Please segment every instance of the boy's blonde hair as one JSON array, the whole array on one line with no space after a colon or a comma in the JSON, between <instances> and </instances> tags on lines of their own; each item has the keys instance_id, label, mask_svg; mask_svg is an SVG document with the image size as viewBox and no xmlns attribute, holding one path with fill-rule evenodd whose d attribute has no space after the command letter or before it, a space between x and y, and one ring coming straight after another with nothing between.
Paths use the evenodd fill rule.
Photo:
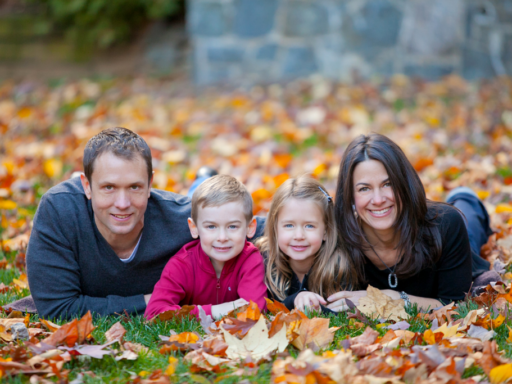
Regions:
<instances>
[{"instance_id":1,"label":"boy's blonde hair","mask_svg":"<svg viewBox=\"0 0 512 384\"><path fill-rule=\"evenodd\" d=\"M219 206L232 202L241 202L243 207L244 214L249 225L253 217L253 201L251 196L246 187L234 177L220 174L209 178L199 185L193 194L191 204L191 217L197 224L198 209L206 207Z\"/></svg>"},{"instance_id":2,"label":"boy's blonde hair","mask_svg":"<svg viewBox=\"0 0 512 384\"><path fill-rule=\"evenodd\" d=\"M331 295L342 290L349 290L357 286L357 275L350 259L343 253L338 244L337 228L335 223L333 201L324 188L318 181L307 175L285 181L278 189L273 197L265 228L265 236L256 243L262 253L267 253L266 278L267 287L282 300L286 298L286 292L290 286L293 275L293 271L289 263L289 257L280 250L278 243L278 215L285 203L291 199L314 201L321 209L326 232L326 239L315 256L314 262L308 277L308 290L326 298Z\"/></svg>"}]
</instances>

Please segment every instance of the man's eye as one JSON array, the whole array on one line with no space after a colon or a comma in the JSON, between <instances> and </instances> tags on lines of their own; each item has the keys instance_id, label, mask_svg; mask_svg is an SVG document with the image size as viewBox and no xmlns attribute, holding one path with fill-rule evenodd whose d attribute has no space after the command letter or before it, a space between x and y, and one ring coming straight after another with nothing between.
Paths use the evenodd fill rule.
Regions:
<instances>
[{"instance_id":1,"label":"man's eye","mask_svg":"<svg viewBox=\"0 0 512 384\"><path fill-rule=\"evenodd\" d=\"M130 187L132 188L130 189L135 190L139 190L140 188L140 186L135 185Z\"/></svg>"},{"instance_id":2,"label":"man's eye","mask_svg":"<svg viewBox=\"0 0 512 384\"><path fill-rule=\"evenodd\" d=\"M105 186L105 189L109 191L112 190L113 190L113 186L109 185Z\"/></svg>"}]
</instances>

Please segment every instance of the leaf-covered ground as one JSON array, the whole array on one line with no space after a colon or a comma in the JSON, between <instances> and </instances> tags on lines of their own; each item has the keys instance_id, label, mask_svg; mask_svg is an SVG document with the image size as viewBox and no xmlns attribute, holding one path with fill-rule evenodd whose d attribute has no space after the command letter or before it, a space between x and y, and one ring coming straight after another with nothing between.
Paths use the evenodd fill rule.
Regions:
<instances>
[{"instance_id":1,"label":"leaf-covered ground","mask_svg":"<svg viewBox=\"0 0 512 384\"><path fill-rule=\"evenodd\" d=\"M251 348L249 332L260 318L254 307L233 315L213 328L174 313L155 323L146 323L143 318L123 316L86 319L65 326L65 322L43 323L36 315L28 318L4 310L0 315L0 374L5 382L149 382L276 382L301 383L354 382L359 383L414 382L507 381L512 375L511 317L507 304L511 302L509 261L512 254L512 79L502 78L478 84L452 77L433 83L397 76L383 83L338 84L318 79L239 90L207 89L196 91L178 89L164 80L150 78L87 80L76 82L32 83L0 83L0 306L30 294L24 273L24 257L32 218L40 198L48 188L82 170L81 158L86 141L100 130L112 126L124 126L141 134L151 147L155 162L154 186L185 194L199 166L207 165L240 178L253 194L256 214L265 214L276 187L289 177L306 172L318 177L333 196L339 164L345 146L357 135L373 131L388 135L402 147L419 173L431 199L442 200L448 191L459 185L471 187L484 200L496 232L481 252L504 276L504 284L489 288L479 297L425 316L414 309L394 320L382 305L387 299L375 296L374 315L361 313L358 309L322 321L318 314L300 314L268 313L263 320L272 332L284 321L288 346L276 356L260 359L256 352L239 362L240 348ZM31 341L11 341L16 334L11 325L19 321L29 329ZM127 332L119 342L120 326L106 334L119 320ZM266 346L283 345L269 337Z\"/></svg>"}]
</instances>

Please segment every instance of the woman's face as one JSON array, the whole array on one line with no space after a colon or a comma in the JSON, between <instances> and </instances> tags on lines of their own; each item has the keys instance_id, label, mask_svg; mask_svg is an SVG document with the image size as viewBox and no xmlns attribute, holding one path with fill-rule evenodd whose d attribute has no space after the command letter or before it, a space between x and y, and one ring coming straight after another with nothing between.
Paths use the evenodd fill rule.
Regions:
<instances>
[{"instance_id":1,"label":"woman's face","mask_svg":"<svg viewBox=\"0 0 512 384\"><path fill-rule=\"evenodd\" d=\"M353 173L354 197L354 202L357 213L363 224L372 228L376 231L385 231L391 229L395 222L397 214L397 209L394 195L386 169L381 162L374 160L368 160L358 164L355 168Z\"/></svg>"}]
</instances>

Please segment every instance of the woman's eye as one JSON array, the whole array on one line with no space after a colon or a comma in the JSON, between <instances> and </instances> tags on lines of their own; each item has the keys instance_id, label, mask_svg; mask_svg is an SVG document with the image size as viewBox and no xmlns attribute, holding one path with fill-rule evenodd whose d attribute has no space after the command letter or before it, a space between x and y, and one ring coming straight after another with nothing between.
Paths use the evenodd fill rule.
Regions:
<instances>
[{"instance_id":1,"label":"woman's eye","mask_svg":"<svg viewBox=\"0 0 512 384\"><path fill-rule=\"evenodd\" d=\"M359 189L359 192L365 192L369 190L369 188L367 187L363 187Z\"/></svg>"},{"instance_id":2,"label":"woman's eye","mask_svg":"<svg viewBox=\"0 0 512 384\"><path fill-rule=\"evenodd\" d=\"M391 183L389 182L388 182L384 184L384 187L391 187Z\"/></svg>"}]
</instances>

